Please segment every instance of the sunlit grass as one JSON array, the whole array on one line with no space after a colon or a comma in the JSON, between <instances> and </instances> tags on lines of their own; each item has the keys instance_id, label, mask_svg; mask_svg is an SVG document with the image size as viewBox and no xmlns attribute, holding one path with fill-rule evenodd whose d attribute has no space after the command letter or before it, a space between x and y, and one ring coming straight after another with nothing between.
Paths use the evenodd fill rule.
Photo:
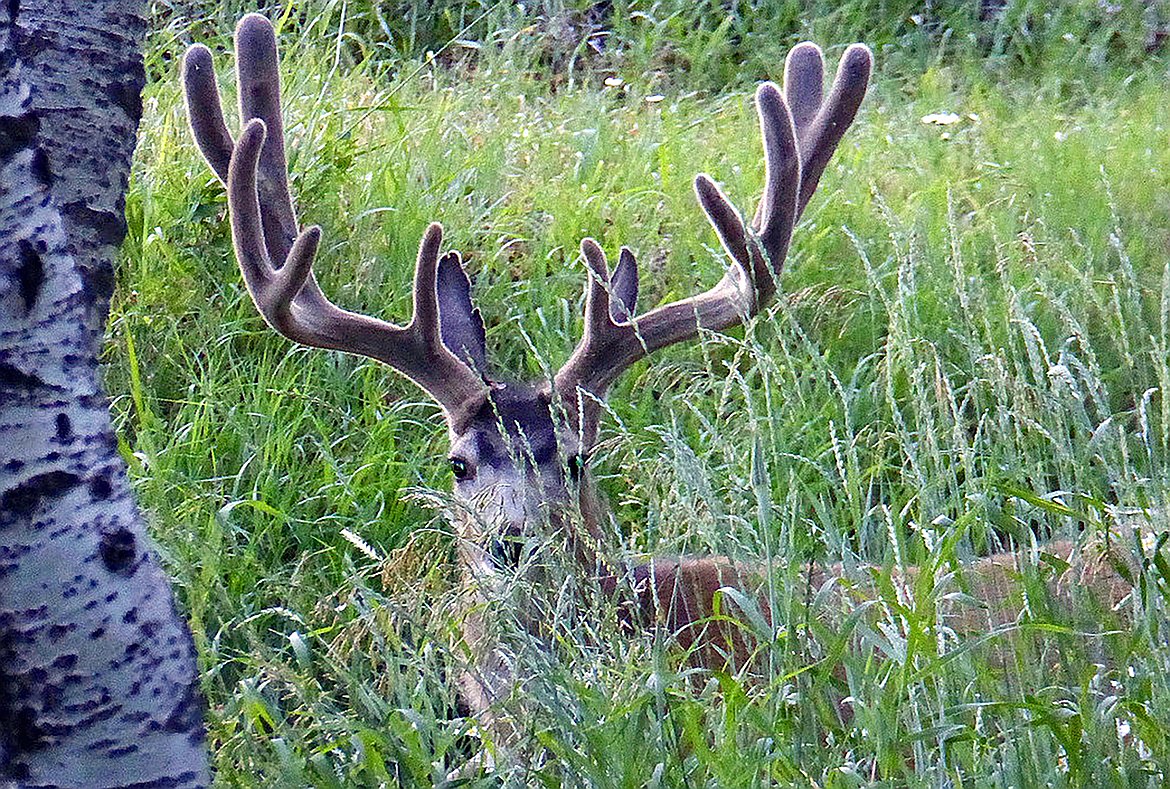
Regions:
<instances>
[{"instance_id":1,"label":"sunlit grass","mask_svg":"<svg viewBox=\"0 0 1170 789\"><path fill-rule=\"evenodd\" d=\"M1156 70L1040 93L1025 79L993 85L979 72L943 59L888 71L879 51L877 83L800 226L783 285L788 296L745 329L665 352L631 371L616 389L595 466L615 512L610 543L615 556L687 552L775 558L773 609L792 613L768 639L768 679L688 675L668 649L617 633L605 615L554 607L558 654L527 653L539 680L525 685L533 745L509 774L518 782L607 786L681 785L1158 786L1167 776L1170 692L1163 565L1144 566L1124 613L1046 610L1042 582L1055 569L1034 550L1053 535L1089 539L1118 524L1119 510L1164 529L1170 435L1168 261L1170 186L1164 84ZM106 371L126 454L199 646L219 778L228 785L429 785L469 756L477 735L457 709L452 676L460 657L450 538L427 490L448 490L441 416L413 387L372 362L294 347L268 330L250 304L231 255L223 194L189 140L172 62L180 42L159 34L150 67L166 78L149 86ZM470 67L339 59L334 14L282 36L293 189L303 219L326 229L317 270L327 292L343 306L403 320L417 238L436 217L468 260L497 370L534 377L564 361L579 331L582 274L576 243L589 234L610 250L629 243L642 260L644 306L685 295L718 278L724 263L690 191L694 172L710 172L747 211L763 180L757 129L747 84L723 92L675 90L647 71L556 85L503 51ZM943 613L971 606L943 576L980 553L1020 548L1022 626L995 635L946 633ZM822 616L803 574L807 559L843 561L854 579L871 580L864 566L927 565L929 581L901 590L878 579L876 605L854 620ZM948 111L959 119L947 127L922 123L925 114ZM832 55L848 43L824 34Z\"/></svg>"}]
</instances>

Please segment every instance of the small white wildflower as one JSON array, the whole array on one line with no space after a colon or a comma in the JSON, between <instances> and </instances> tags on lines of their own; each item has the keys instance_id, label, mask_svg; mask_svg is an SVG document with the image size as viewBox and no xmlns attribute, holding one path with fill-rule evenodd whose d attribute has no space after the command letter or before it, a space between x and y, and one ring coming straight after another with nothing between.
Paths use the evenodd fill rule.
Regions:
<instances>
[{"instance_id":1,"label":"small white wildflower","mask_svg":"<svg viewBox=\"0 0 1170 789\"><path fill-rule=\"evenodd\" d=\"M958 114L951 112L939 112L925 115L921 119L922 124L933 125L948 126L959 122L960 118Z\"/></svg>"},{"instance_id":2,"label":"small white wildflower","mask_svg":"<svg viewBox=\"0 0 1170 789\"><path fill-rule=\"evenodd\" d=\"M347 528L343 528L340 532L341 536L353 545L369 558L375 561L382 561L381 557L376 550L357 534Z\"/></svg>"}]
</instances>

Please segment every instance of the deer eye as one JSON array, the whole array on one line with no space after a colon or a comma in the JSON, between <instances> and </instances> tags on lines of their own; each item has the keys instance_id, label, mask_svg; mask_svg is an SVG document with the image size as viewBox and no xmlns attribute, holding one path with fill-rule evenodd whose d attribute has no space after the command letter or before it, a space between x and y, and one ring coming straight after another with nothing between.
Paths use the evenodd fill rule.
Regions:
<instances>
[{"instance_id":1,"label":"deer eye","mask_svg":"<svg viewBox=\"0 0 1170 789\"><path fill-rule=\"evenodd\" d=\"M573 453L567 460L567 467L570 477L573 482L579 482L581 477L584 472L586 464L586 456L582 453Z\"/></svg>"},{"instance_id":2,"label":"deer eye","mask_svg":"<svg viewBox=\"0 0 1170 789\"><path fill-rule=\"evenodd\" d=\"M473 477L474 473L470 463L468 463L465 459L457 457L453 457L449 459L452 472L457 481L465 481Z\"/></svg>"}]
</instances>

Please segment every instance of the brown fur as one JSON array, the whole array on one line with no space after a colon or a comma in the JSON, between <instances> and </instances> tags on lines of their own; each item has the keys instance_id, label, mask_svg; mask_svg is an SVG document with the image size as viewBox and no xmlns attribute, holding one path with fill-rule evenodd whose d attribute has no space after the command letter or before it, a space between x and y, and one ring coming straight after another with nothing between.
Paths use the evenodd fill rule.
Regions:
<instances>
[{"instance_id":1,"label":"brown fur","mask_svg":"<svg viewBox=\"0 0 1170 789\"><path fill-rule=\"evenodd\" d=\"M725 557L657 559L634 567L629 573L634 600L619 610L622 625L630 631L657 630L687 655L692 666L713 669L751 669L753 639L743 631L743 613L724 591L730 587L756 599L759 613L771 625L775 625L764 588L764 568L731 561ZM947 627L961 635L976 635L1019 622L1027 602L1021 599L1021 555L1001 553L977 559L960 570L949 591L962 591L979 604L960 603L940 612ZM1116 609L1134 589L1121 573L1137 571L1132 557L1115 548L1084 547L1066 539L1041 546L1042 552L1058 559L1045 579L1049 601L1069 613L1086 594L1101 608ZM861 568L861 583L848 581L841 563L809 567L809 587L814 591L833 583L825 615L845 616L859 604L880 598L874 575L880 575L880 567ZM914 567L892 574L890 582L905 591L913 587L921 569ZM602 589L608 594L619 594L620 580L611 576L602 578ZM1056 570L1062 562L1068 565L1063 571Z\"/></svg>"}]
</instances>

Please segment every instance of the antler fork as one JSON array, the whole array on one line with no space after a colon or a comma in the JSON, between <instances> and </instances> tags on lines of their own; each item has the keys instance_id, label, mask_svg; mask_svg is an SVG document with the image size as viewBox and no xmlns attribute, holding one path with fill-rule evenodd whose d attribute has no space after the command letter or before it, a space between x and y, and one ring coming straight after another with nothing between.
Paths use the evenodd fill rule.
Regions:
<instances>
[{"instance_id":1,"label":"antler fork","mask_svg":"<svg viewBox=\"0 0 1170 789\"><path fill-rule=\"evenodd\" d=\"M311 226L299 231L288 184L281 113L279 67L274 29L268 20L257 14L248 14L236 27L236 51L242 133L234 142L225 124L210 51L199 44L189 48L184 61L183 78L190 125L198 146L217 176L227 185L231 229L238 263L254 304L271 327L294 342L353 353L380 360L410 378L442 405L453 423L482 402L487 388L482 378L445 347L441 339L436 281L443 230L437 222L430 225L422 237L414 273L413 316L408 325L400 326L339 308L322 293L311 268L322 235L319 227Z\"/></svg>"},{"instance_id":2,"label":"antler fork","mask_svg":"<svg viewBox=\"0 0 1170 789\"><path fill-rule=\"evenodd\" d=\"M562 401L575 412L581 393L587 397L584 409L588 414L623 370L653 351L696 336L700 330L719 330L733 326L762 309L774 297L795 224L816 188L822 174L846 129L852 123L867 89L873 56L865 45L853 44L844 53L828 100L823 99L824 61L820 49L809 42L796 46L787 57L783 91L771 82L761 85L755 96L764 143L765 189L750 226L709 176L699 173L694 186L699 201L733 263L719 283L705 293L656 308L633 318L638 286L636 259L625 246L611 276L604 253L593 239L582 240L581 249L588 268L584 332L574 354L555 376L555 386ZM586 433L596 430L595 418L586 416Z\"/></svg>"}]
</instances>

